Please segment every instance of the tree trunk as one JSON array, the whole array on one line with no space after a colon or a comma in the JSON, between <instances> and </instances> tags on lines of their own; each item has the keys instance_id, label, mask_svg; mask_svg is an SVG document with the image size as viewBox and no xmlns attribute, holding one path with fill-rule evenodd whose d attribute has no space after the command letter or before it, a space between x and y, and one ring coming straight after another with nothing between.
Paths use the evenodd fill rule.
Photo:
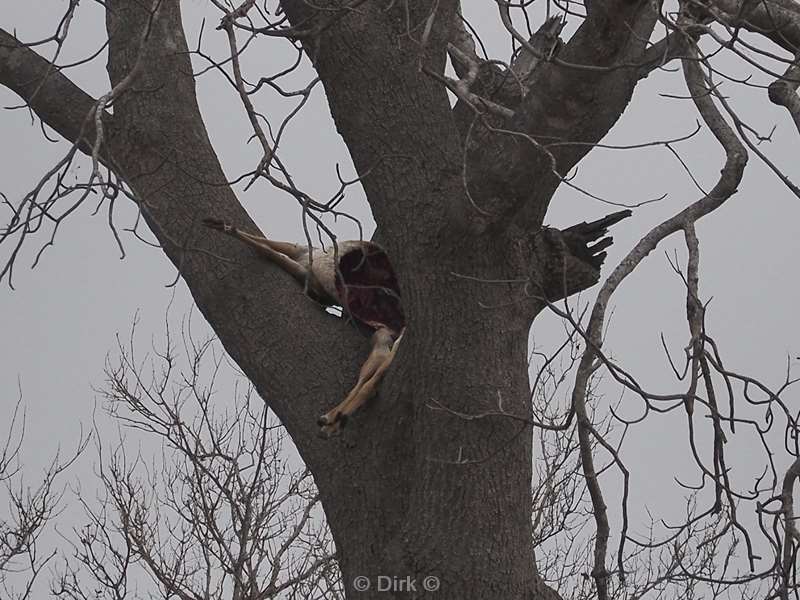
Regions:
<instances>
[{"instance_id":1,"label":"tree trunk","mask_svg":"<svg viewBox=\"0 0 800 600\"><path fill-rule=\"evenodd\" d=\"M508 302L512 284L492 284L454 277L450 273L491 274L496 278L498 253L490 251L491 240L486 240L486 248L464 253L425 276L404 282L404 301L417 308L394 364L372 406L359 416L347 434L361 467L357 479L343 484L325 507L340 553L342 570L348 590L359 575L372 585L403 586L410 576L421 595L424 582L441 584L436 598L534 598L538 583L531 541L531 429L524 421L529 415L529 394L526 357L527 323ZM502 416L471 419L462 417L501 409L523 420Z\"/></svg>"},{"instance_id":2,"label":"tree trunk","mask_svg":"<svg viewBox=\"0 0 800 600\"><path fill-rule=\"evenodd\" d=\"M106 129L100 156L132 188L144 216L228 352L284 424L316 480L335 541L348 598L418 597L429 593L437 599L492 598L536 600L558 596L542 584L534 562L531 531L532 432L526 346L528 327L543 305L541 295L554 299L592 284L599 274L595 266L571 272L569 248L544 234L540 224L554 188L550 162L526 155L508 160L513 190L497 186L475 187L500 208L491 224L476 215L462 183L462 141L445 90L438 81L420 74L420 63L442 72L457 1L440 0L426 48L406 32L408 17L424 23L430 3L416 3L407 16L400 4L390 9L367 2L305 44L325 85L333 116L360 173L371 172L363 182L384 243L399 276L408 328L396 358L376 398L350 421L341 439L323 440L317 434L316 417L340 400L354 380L369 343L361 333L311 302L290 278L225 236L209 235L199 224L204 217L216 217L253 232L258 231L228 187L200 115L178 2L161 2L153 15L140 3L108 0L109 74L113 87L132 80L103 118ZM94 101L34 53L2 33L0 80L20 94L43 119L86 152L94 142L94 118L78 123L75 115L93 115ZM628 103L636 78L615 69L606 76L615 90L614 103L594 125L586 120L596 98L568 105L569 114L554 116L548 134L588 141L602 137ZM601 19L606 61L620 61L647 39L647 29L633 36L629 23L654 12L644 4L619 2L619 22L589 15L575 54L594 48L592 19ZM551 70L544 72L542 87L554 95L587 86ZM296 25L314 26L309 3L285 0L283 7ZM565 154L558 169L565 173L585 149ZM492 158L514 151L495 146ZM526 197L537 206L522 206Z\"/></svg>"},{"instance_id":3,"label":"tree trunk","mask_svg":"<svg viewBox=\"0 0 800 600\"><path fill-rule=\"evenodd\" d=\"M423 584L440 583L436 598L494 597L535 599L538 582L531 543L531 429L511 416L469 420L455 414L503 410L523 419L530 413L526 355L527 331L533 308L516 284L484 283L480 279L515 278L530 266L510 258L512 245L502 238L467 239L444 227L439 238L415 245L408 237L416 224L388 241L401 277L404 306L410 325L394 364L375 401L350 421L342 439L316 440L314 417L339 398L354 379L367 342L362 335L321 311L311 302L287 301L301 291L279 272L264 280L261 272L273 270L221 236L205 239L196 226L203 217L214 216L254 229L228 187L208 185L224 181L197 110L188 58L158 49L185 46L177 6L163 6L140 59L138 43L148 13L125 2L112 2L108 20L110 43L109 71L113 85L122 80L141 59L145 65L136 87L154 92L124 94L115 104L109 155L142 202L144 215L189 286L198 305L229 351L285 424L316 479L336 545L348 597L387 597L385 587L406 598L424 594ZM435 193L440 207L464 202L459 174L451 155L434 146L428 149L440 170L435 190L431 189L430 170L405 169L402 189L428 204ZM401 187L391 177L375 178L378 193L398 193ZM284 320L309 323L303 340L277 323ZM297 376L277 377L270 362L294 365ZM237 268L196 250L204 247L246 265ZM372 591L360 594L354 587L367 580ZM315 367L305 374L299 365L309 362ZM328 357L332 345L342 356ZM385 211L399 210L388 202ZM416 198L392 198L399 203ZM430 227L431 217L420 222Z\"/></svg>"}]
</instances>

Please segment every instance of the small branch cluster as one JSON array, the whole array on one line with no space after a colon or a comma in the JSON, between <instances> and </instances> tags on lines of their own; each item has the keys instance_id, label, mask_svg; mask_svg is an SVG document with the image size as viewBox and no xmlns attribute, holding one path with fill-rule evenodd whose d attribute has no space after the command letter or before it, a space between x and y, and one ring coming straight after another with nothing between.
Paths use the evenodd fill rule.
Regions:
<instances>
[{"instance_id":1,"label":"small branch cluster","mask_svg":"<svg viewBox=\"0 0 800 600\"><path fill-rule=\"evenodd\" d=\"M308 470L292 467L286 456L283 430L249 385L243 390L236 389L230 404L211 391L225 362L212 341L195 342L186 322L182 338L183 358L177 352L168 333L166 347L142 359L135 352L132 333L129 345L118 344L118 360L107 365L107 385L102 391L108 412L129 431L112 448L97 440L99 475L103 490L100 504L79 495L88 522L75 531L71 550L52 585L53 595L66 600L130 597L143 574L165 598L338 598L342 591L329 533L324 524L318 496ZM141 443L156 441L163 450L151 460L131 451L130 436L143 435Z\"/></svg>"},{"instance_id":2,"label":"small branch cluster","mask_svg":"<svg viewBox=\"0 0 800 600\"><path fill-rule=\"evenodd\" d=\"M22 393L19 397L8 420L8 428L0 453L0 481L5 487L3 498L8 502L8 512L0 513L0 595L11 600L28 600L35 597L34 587L42 572L56 555L57 550L46 550L41 538L53 524L53 520L61 510L64 490L60 482L64 474L81 454L89 441L88 437L81 437L74 454L65 458L57 453L49 463L40 479L33 485L24 476L21 459L25 430L25 417L22 407Z\"/></svg>"}]
</instances>

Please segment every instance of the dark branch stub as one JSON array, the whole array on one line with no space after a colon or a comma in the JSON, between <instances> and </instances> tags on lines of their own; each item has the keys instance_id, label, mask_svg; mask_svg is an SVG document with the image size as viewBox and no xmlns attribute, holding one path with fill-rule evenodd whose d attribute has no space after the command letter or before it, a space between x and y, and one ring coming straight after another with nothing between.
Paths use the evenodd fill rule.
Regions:
<instances>
[{"instance_id":1,"label":"dark branch stub","mask_svg":"<svg viewBox=\"0 0 800 600\"><path fill-rule=\"evenodd\" d=\"M605 236L611 226L632 215L630 209L613 213L595 221L576 224L563 230L545 227L536 232L532 237L533 266L532 281L534 288L530 293L536 297L543 297L551 302L562 299L595 285L599 280L601 267L607 255L605 251L613 242L613 238Z\"/></svg>"},{"instance_id":2,"label":"dark branch stub","mask_svg":"<svg viewBox=\"0 0 800 600\"><path fill-rule=\"evenodd\" d=\"M588 263L599 270L608 254L604 250L613 243L613 237L604 237L610 227L632 215L632 210L623 210L608 215L600 219L590 222L585 222L574 225L562 231L562 237L567 246L575 256ZM591 242L597 242L590 247Z\"/></svg>"}]
</instances>

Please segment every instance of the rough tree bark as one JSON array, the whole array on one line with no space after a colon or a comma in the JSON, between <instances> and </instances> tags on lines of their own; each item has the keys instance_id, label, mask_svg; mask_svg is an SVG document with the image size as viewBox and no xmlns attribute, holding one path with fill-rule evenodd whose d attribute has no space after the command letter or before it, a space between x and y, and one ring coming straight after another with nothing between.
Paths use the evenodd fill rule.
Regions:
<instances>
[{"instance_id":1,"label":"rough tree bark","mask_svg":"<svg viewBox=\"0 0 800 600\"><path fill-rule=\"evenodd\" d=\"M513 418L462 419L455 412L476 414L498 408L524 420L531 412L526 350L528 328L543 306L542 293L558 298L563 264L579 262L557 232L542 230L544 213L562 175L567 173L616 122L632 96L658 12L650 2L623 0L587 3L588 17L558 56L562 64L548 63L537 70L531 91L514 106L514 116L501 125L522 135L495 135L481 124L468 148L471 200L462 185L462 163L465 129L450 106L444 86L419 67L442 73L459 3L439 0L425 46L407 32L407 21L426 22L433 3L410 3L410 18L401 3L364 3L304 42L324 85L332 115L360 174L373 169L363 184L384 244L400 277L409 330L377 400L348 425L347 442L319 439L315 419L348 390L369 343L362 334L309 301L296 301L302 293L291 279L224 236L207 235L198 224L209 215L257 232L226 181L200 115L178 2L163 2L154 16L141 3L108 0L109 76L113 87L136 74L105 115L101 157L135 193L143 214L222 343L282 421L316 479L336 545L349 597L371 597L352 590L354 576L439 577L438 599L493 598L536 600L558 596L541 582L534 563L530 522L532 454L530 425ZM47 124L88 152L95 140L93 113L96 102L4 31L0 35L0 82L17 92ZM282 4L293 25L309 31L321 16L302 0L285 0ZM569 293L591 286L600 275L594 265L567 271ZM541 142L555 139L582 143L542 150ZM394 156L375 166L375 156ZM472 203L492 209L484 215Z\"/></svg>"}]
</instances>

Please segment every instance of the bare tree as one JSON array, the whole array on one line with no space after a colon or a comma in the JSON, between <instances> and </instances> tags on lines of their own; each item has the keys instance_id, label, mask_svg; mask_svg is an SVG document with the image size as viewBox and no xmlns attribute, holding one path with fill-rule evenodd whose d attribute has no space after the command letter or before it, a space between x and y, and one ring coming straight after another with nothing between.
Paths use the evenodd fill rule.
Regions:
<instances>
[{"instance_id":1,"label":"bare tree","mask_svg":"<svg viewBox=\"0 0 800 600\"><path fill-rule=\"evenodd\" d=\"M167 333L165 346L141 358L135 351L133 332L128 345L119 344L117 360L107 365L107 382L102 391L107 411L127 432L109 449L97 433L98 474L103 492L99 503L89 494L78 491L87 522L64 539L72 545L52 586L53 596L70 600L119 599L140 597L257 599L284 598L341 598L341 588L329 533L320 514L319 497L307 469L293 468L282 451L283 430L263 403L252 397L252 387L234 391L235 402L212 402L217 374L228 367L213 341L196 342L186 320L179 348ZM151 457L134 447L129 434L136 431L161 442L161 454ZM143 447L154 447L143 439Z\"/></svg>"},{"instance_id":2,"label":"bare tree","mask_svg":"<svg viewBox=\"0 0 800 600\"><path fill-rule=\"evenodd\" d=\"M548 520L578 504L593 518L588 554L579 558L586 597L664 594L667 585L683 585L687 599L703 584L722 594L798 597L793 495L798 468L779 474L779 466L799 456L796 414L785 398L794 376L772 387L729 367L706 324L696 223L721 207L738 189L751 153L768 166L795 196L800 190L758 144L768 138L740 117L731 98L720 92L720 81L762 87L764 101L781 105L798 125L800 9L794 0L703 0L669 3L617 0L553 3L537 13L529 2L493 1L513 54L505 60L487 57L457 0L349 0L212 3L220 9L219 29L228 46L222 56L188 44L175 0L106 1L109 91L96 100L72 83L58 57L79 5L71 0L52 37L32 42L0 30L0 82L18 94L41 121L71 143L64 156L22 200L6 202L11 214L0 241L9 251L1 273L9 282L23 246L44 231L43 251L78 205L95 196L107 207L112 232L115 201L130 197L223 345L285 427L315 480L337 550L336 555L347 597L382 597L375 584L387 577L397 597L436 593L438 598L551 598L569 595L576 583L535 565L531 518ZM674 65L680 67L699 120L720 145L721 174L711 190L697 182L699 198L645 234L604 282L585 319L566 298L597 283L607 241L587 248L581 225L561 231L542 225L556 189L575 185L569 174L619 120L640 81ZM350 388L367 346L361 331L307 300L289 277L223 236L206 235L199 223L209 217L258 232L233 192L237 182L265 181L300 204L307 241L337 242L331 219L346 216L341 203L347 186L362 185L378 228L374 238L386 249L399 278L408 329L377 401L349 424L343 439L319 439L315 418ZM688 260L675 268L685 280L689 337L682 366L667 352L677 379L674 394L654 394L603 350L606 315L615 290L667 236L683 233ZM641 538L631 530L628 515L629 472L621 449L626 430L682 410L698 479L681 482L690 498L685 518ZM319 84L358 173L323 200L300 188L279 155L292 120ZM233 180L225 178L199 112L194 79L210 69L227 77L261 147L259 161ZM580 346L565 402L543 418L539 377L528 379L527 333L536 316L549 309L564 319ZM592 385L599 373L639 403L641 415L630 417L594 400ZM730 447L747 447L755 439L765 466L748 484L731 476ZM532 494L533 440L559 434L556 456L575 456L574 464L543 451L543 474ZM260 113L256 94L268 88L296 102L284 120ZM288 70L269 63L267 44L290 44L298 58ZM92 162L88 180L69 185L65 176L80 152ZM739 59L754 77L732 78L718 62L725 53ZM548 504L548 487L565 490L569 505ZM559 567L571 554L557 550L545 563ZM552 483L560 465L567 467L567 487ZM109 480L125 482L128 470L120 463ZM658 143L677 155L679 136ZM140 496L135 489L118 491L122 500ZM631 571L643 559L645 577ZM48 60L36 52L49 44Z\"/></svg>"},{"instance_id":3,"label":"bare tree","mask_svg":"<svg viewBox=\"0 0 800 600\"><path fill-rule=\"evenodd\" d=\"M34 597L34 587L42 572L57 554L57 549L40 541L61 509L65 489L63 475L83 451L89 441L88 437L81 436L74 454L65 458L59 454L53 457L41 476L36 481L31 481L31 474L23 472L23 444L25 435L25 417L21 391L10 415L6 415L8 427L0 455L0 482L6 487L1 497L8 505L0 513L0 589L3 597L12 600L27 600Z\"/></svg>"}]
</instances>

